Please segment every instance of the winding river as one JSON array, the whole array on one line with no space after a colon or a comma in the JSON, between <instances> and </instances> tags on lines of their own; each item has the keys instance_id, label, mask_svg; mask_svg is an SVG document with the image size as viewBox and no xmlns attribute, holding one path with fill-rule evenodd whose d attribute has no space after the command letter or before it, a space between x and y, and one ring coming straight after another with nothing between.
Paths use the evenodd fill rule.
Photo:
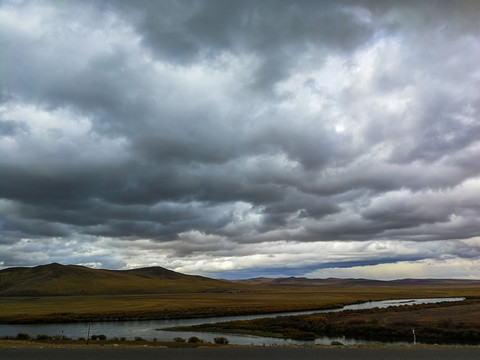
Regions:
<instances>
[{"instance_id":1,"label":"winding river","mask_svg":"<svg viewBox=\"0 0 480 360\"><path fill-rule=\"evenodd\" d=\"M351 305L336 309L268 314L260 315L181 319L137 321L98 322L84 323L38 324L0 325L0 337L15 336L19 333L26 333L34 337L38 335L47 335L51 336L62 335L74 339L87 338L87 334L94 335L104 334L109 339L123 337L130 340L140 337L147 340L157 339L159 341L171 341L176 337L187 339L192 336L196 336L206 341L213 342L215 337L224 336L228 338L230 344L245 345L282 345L291 344L304 345L306 341L297 341L289 339L283 339L243 335L196 332L176 332L161 330L170 327L196 325L200 324L221 322L235 320L246 320L287 315L297 315L348 310L370 309L376 307L383 308L391 306L411 305L465 300L462 298L430 298L428 299L410 299L375 301ZM333 341L339 341L346 345L377 343L370 341L343 338L322 337L315 340L315 344L329 344ZM389 344L405 344L404 342L386 343Z\"/></svg>"}]
</instances>

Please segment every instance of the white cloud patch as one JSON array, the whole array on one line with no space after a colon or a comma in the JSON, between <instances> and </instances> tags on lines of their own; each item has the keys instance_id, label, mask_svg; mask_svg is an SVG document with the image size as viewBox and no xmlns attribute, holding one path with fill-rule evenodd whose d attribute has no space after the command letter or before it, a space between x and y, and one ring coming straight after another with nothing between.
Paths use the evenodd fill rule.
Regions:
<instances>
[{"instance_id":1,"label":"white cloud patch","mask_svg":"<svg viewBox=\"0 0 480 360\"><path fill-rule=\"evenodd\" d=\"M417 261L402 261L391 263L362 266L355 266L347 268L334 267L319 270L305 274L306 277L321 278L364 278L384 280L390 280L412 278L436 278L459 279L478 279L480 276L479 268L480 264L480 259L473 259L449 258L447 259L425 259Z\"/></svg>"}]
</instances>

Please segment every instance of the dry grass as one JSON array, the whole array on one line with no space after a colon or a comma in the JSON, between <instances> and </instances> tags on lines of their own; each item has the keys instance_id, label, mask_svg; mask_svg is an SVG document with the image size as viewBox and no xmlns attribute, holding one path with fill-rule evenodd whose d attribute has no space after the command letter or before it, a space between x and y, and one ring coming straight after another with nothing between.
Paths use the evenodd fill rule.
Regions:
<instances>
[{"instance_id":1,"label":"dry grass","mask_svg":"<svg viewBox=\"0 0 480 360\"><path fill-rule=\"evenodd\" d=\"M399 298L427 298L431 297L480 296L480 287L472 286L407 286L403 287L393 286L346 288L334 287L306 287L302 288L252 287L248 291L231 293L189 292L157 294L68 296L24 297L0 297L0 322L59 322L63 321L148 319L174 317L210 316L317 309L362 301Z\"/></svg>"},{"instance_id":2,"label":"dry grass","mask_svg":"<svg viewBox=\"0 0 480 360\"><path fill-rule=\"evenodd\" d=\"M395 308L388 310L373 312L354 312L342 315L351 322L360 321L380 323L387 325L392 325L404 323L417 323L423 326L435 326L448 327L454 324L462 324L470 326L480 326L480 302L476 301L468 301L464 303L456 305L451 304L447 304L443 306L438 305L422 306L407 308L403 309Z\"/></svg>"}]
</instances>

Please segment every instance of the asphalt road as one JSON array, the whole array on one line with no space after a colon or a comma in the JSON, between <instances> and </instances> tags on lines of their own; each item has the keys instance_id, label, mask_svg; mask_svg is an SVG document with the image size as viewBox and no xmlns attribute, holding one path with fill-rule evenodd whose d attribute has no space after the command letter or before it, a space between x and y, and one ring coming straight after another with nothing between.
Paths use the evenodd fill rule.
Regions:
<instances>
[{"instance_id":1,"label":"asphalt road","mask_svg":"<svg viewBox=\"0 0 480 360\"><path fill-rule=\"evenodd\" d=\"M430 360L480 360L480 347L432 347L426 348L422 347L360 348L347 347L341 348L279 348L271 347L263 348L259 347L245 348L224 347L220 348L174 349L162 348L0 348L0 360L106 360L110 359L121 360L157 360L161 359L176 360L215 360L219 359L238 360L248 359L263 360L387 360L403 360L407 359Z\"/></svg>"}]
</instances>

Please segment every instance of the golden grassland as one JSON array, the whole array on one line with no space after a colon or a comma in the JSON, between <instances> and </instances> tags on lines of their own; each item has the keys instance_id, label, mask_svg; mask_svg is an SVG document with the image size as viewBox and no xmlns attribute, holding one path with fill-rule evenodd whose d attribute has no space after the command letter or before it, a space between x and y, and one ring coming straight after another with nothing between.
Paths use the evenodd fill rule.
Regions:
<instances>
[{"instance_id":1,"label":"golden grassland","mask_svg":"<svg viewBox=\"0 0 480 360\"><path fill-rule=\"evenodd\" d=\"M363 286L343 288L338 286L296 287L253 286L233 292L189 292L184 288L182 292L158 294L95 295L81 296L44 296L0 297L0 323L25 323L48 322L128 320L173 318L249 314L318 309L340 306L357 302L386 299L448 297L480 297L480 287L467 285L431 286L395 286Z\"/></svg>"}]
</instances>

